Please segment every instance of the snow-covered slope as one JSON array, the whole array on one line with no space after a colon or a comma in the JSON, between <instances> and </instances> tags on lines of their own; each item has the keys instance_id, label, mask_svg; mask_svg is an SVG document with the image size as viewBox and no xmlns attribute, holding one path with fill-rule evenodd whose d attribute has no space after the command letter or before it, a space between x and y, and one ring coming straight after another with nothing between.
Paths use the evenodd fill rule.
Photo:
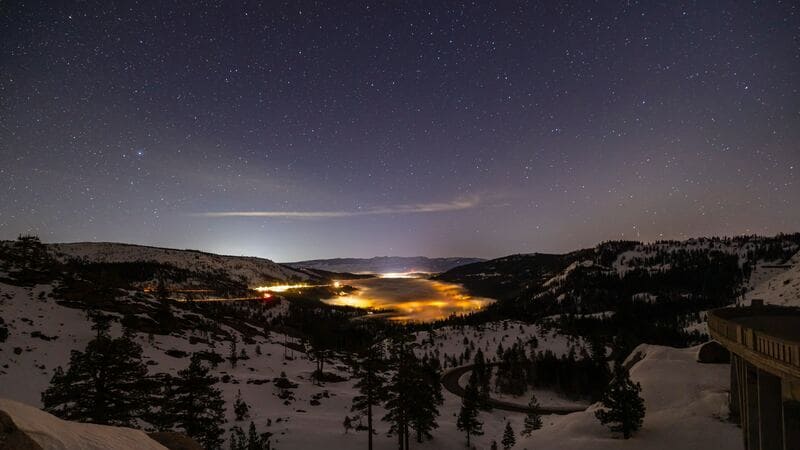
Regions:
<instances>
[{"instance_id":1,"label":"snow-covered slope","mask_svg":"<svg viewBox=\"0 0 800 450\"><path fill-rule=\"evenodd\" d=\"M246 428L251 419L259 432L271 432L273 447L287 450L311 448L350 449L365 445L365 433L345 433L342 424L345 416L352 416L350 408L355 393L349 367L335 355L326 364L326 371L341 377L342 381L316 385L310 381L316 362L301 350L303 343L279 333L280 328L252 327L230 308L227 315L214 315L214 323L209 325L210 318L200 317L204 308L175 302L171 308L176 322L184 324L160 333L147 333L158 303L149 295L133 292L115 294L114 302L99 302L113 318L127 320L135 339L142 347L150 373L175 373L188 365L191 352L213 352L223 356L228 355L233 337L247 357L240 359L234 368L226 361L212 369L227 405L225 429L235 425ZM645 358L632 368L632 377L642 383L648 412L643 431L630 441L613 440L610 433L598 424L591 411L563 416L545 416L545 427L525 442L519 435L517 448L587 449L592 448L699 449L715 443L720 448L739 448L739 429L724 422L728 367L694 363L694 349L680 350L658 347L639 347ZM78 300L63 301L69 293L65 279L51 276L26 278L26 283L16 283L10 276L0 282L0 313L10 334L0 345L0 396L41 407L40 394L46 388L56 366L67 366L70 350L83 350L94 334L84 311L75 307ZM490 360L498 346L538 339L538 349L563 354L572 346L583 346L582 338L569 338L541 325L506 321L474 326L450 326L415 334L419 352L440 358L449 367L467 362L463 352L468 346L473 352L480 348ZM160 261L197 271L197 264L207 264L208 270L237 270L257 277L264 265L253 268L242 261L249 258L221 257L196 252L136 247L113 244L71 244L54 247L66 258L70 255L100 261ZM464 437L455 424L462 399L446 391L433 441L414 446L421 449L463 449ZM473 440L477 448L489 448L492 441L500 441L506 421L519 433L524 415L495 410L481 413L485 434ZM238 390L251 407L251 417L244 422L235 422L232 406ZM395 439L387 435L388 425L378 419L375 449L395 448ZM289 400L274 381L282 374L298 387L290 389ZM585 270L606 270L604 265L576 265L570 274ZM268 311L275 314L286 312L288 299ZM111 332L117 336L122 332L120 322L114 322ZM375 417L384 417L379 407Z\"/></svg>"},{"instance_id":2,"label":"snow-covered slope","mask_svg":"<svg viewBox=\"0 0 800 450\"><path fill-rule=\"evenodd\" d=\"M720 365L701 364L696 362L698 347L683 349L655 346L641 345L632 354L640 354L642 359L630 369L631 378L642 385L642 393L647 411L642 429L630 440L617 439L596 420L594 413L599 405L591 406L587 411L546 419L544 428L533 433L530 438L518 438L516 448L575 450L631 449L644 450L702 450L714 448L732 450L743 448L740 429L728 422L727 393L729 386L729 366L724 364ZM511 422L518 430L521 426L521 422Z\"/></svg>"},{"instance_id":3,"label":"snow-covered slope","mask_svg":"<svg viewBox=\"0 0 800 450\"><path fill-rule=\"evenodd\" d=\"M641 383L648 410L643 430L630 441L613 439L610 432L597 423L591 411L563 416L545 416L544 427L527 440L518 435L517 448L584 449L605 448L668 449L741 448L739 429L723 421L729 370L725 365L702 365L695 362L696 349L679 350L662 347L639 347L644 357L631 371L632 377ZM227 429L235 424L245 427L253 419L259 432L271 432L273 447L288 450L312 448L347 449L365 446L364 432L344 434L342 422L346 415L352 415L350 407L355 391L352 380L318 386L310 381L315 365L308 354L284 348L285 336L273 332L265 336L254 336L248 343L235 329L222 325L229 334L238 335L239 348L251 357L232 367L226 361L214 369L227 405ZM94 334L83 311L59 305L50 295L51 286L20 287L0 284L0 311L11 333L0 348L0 396L41 407L40 394L46 387L56 366L67 365L70 349L83 349ZM537 335L540 350L550 349L559 354L582 342L545 332L535 325L507 322L487 324L481 327L448 327L436 330L435 337L424 331L417 334L419 352L453 358L463 351L465 339L491 356L498 344L508 345ZM135 334L135 339L144 347L144 356L152 373L161 372L174 373L188 365L188 357L167 355L213 350L222 355L227 354L230 341L211 339L200 332L184 334L158 335ZM455 428L461 399L445 390L434 440L414 446L420 449L463 449L465 436ZM485 434L473 440L477 448L489 448L492 441L500 441L505 423L509 420L517 433L523 428L524 415L495 410L481 413ZM249 422L235 422L231 406L238 390L252 408ZM283 372L298 387L291 391L292 401L284 402L273 380ZM388 425L378 420L375 448L381 450L395 448L395 439L386 435ZM326 365L329 371L347 379L350 370L335 358ZM111 330L117 336L121 331L118 323ZM384 413L379 407L375 417L381 418Z\"/></svg>"},{"instance_id":4,"label":"snow-covered slope","mask_svg":"<svg viewBox=\"0 0 800 450\"><path fill-rule=\"evenodd\" d=\"M765 303L778 305L791 306L800 306L800 251L786 264L790 268L779 267L777 274L759 284L754 290L747 293L745 303L749 304L754 299L762 299Z\"/></svg>"},{"instance_id":5,"label":"snow-covered slope","mask_svg":"<svg viewBox=\"0 0 800 450\"><path fill-rule=\"evenodd\" d=\"M5 413L11 420L17 432L21 432L45 450L166 450L164 446L147 436L143 431L129 428L80 423L65 421L29 405L0 397L0 413Z\"/></svg>"},{"instance_id":6,"label":"snow-covered slope","mask_svg":"<svg viewBox=\"0 0 800 450\"><path fill-rule=\"evenodd\" d=\"M285 266L264 258L218 255L192 250L182 250L116 243L67 243L65 244L51 244L47 247L55 252L62 261L71 258L77 258L92 262L110 262L114 263L125 262L148 261L168 264L183 269L213 272L222 271L228 274L231 278L244 280L249 286L256 286L276 280L307 280L313 276L304 271Z\"/></svg>"},{"instance_id":7,"label":"snow-covered slope","mask_svg":"<svg viewBox=\"0 0 800 450\"><path fill-rule=\"evenodd\" d=\"M659 263L659 255L667 255L679 252L719 252L737 256L741 264L754 258L754 254L771 246L779 245L786 251L797 251L798 245L790 239L772 238L754 236L729 239L723 238L695 238L684 241L660 241L652 243L638 244L633 248L618 254L612 266L618 273L623 274L635 268L645 268L650 271L660 271L669 269L669 263ZM781 260L757 262L777 263Z\"/></svg>"}]
</instances>

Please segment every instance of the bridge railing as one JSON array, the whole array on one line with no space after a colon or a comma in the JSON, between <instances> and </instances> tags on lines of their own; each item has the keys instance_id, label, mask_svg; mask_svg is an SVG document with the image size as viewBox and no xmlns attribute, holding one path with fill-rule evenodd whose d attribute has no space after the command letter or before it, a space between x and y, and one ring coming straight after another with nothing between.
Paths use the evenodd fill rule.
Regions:
<instances>
[{"instance_id":1,"label":"bridge railing","mask_svg":"<svg viewBox=\"0 0 800 450\"><path fill-rule=\"evenodd\" d=\"M776 337L762 331L757 331L749 327L737 323L732 320L749 314L759 314L755 311L748 311L748 308L729 308L724 310L711 311L708 316L708 326L713 338L722 341L726 340L740 345L769 358L795 368L800 368L800 343Z\"/></svg>"},{"instance_id":2,"label":"bridge railing","mask_svg":"<svg viewBox=\"0 0 800 450\"><path fill-rule=\"evenodd\" d=\"M759 333L755 335L755 350L774 359L781 361L791 366L800 367L800 345Z\"/></svg>"}]
</instances>

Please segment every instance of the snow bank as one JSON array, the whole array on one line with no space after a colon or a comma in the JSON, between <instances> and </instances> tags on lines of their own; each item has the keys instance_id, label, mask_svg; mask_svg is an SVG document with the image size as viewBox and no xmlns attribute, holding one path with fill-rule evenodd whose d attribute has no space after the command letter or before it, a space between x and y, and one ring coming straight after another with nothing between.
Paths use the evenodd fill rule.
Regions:
<instances>
[{"instance_id":1,"label":"snow bank","mask_svg":"<svg viewBox=\"0 0 800 450\"><path fill-rule=\"evenodd\" d=\"M633 380L640 383L647 411L643 427L631 440L618 439L597 421L593 413L599 408L598 404L592 406L586 411L553 418L547 421L544 428L533 433L530 438L518 439L517 448L587 449L702 450L711 448L742 449L741 431L734 425L728 422L727 393L729 386L729 366L696 363L698 347L679 349L657 346L641 345L631 353L641 359L629 370Z\"/></svg>"},{"instance_id":2,"label":"snow bank","mask_svg":"<svg viewBox=\"0 0 800 450\"><path fill-rule=\"evenodd\" d=\"M165 450L165 447L148 437L143 431L126 428L64 421L52 415L28 405L14 401L0 398L0 411L8 415L16 427L35 442L44 450L69 450L73 449L92 450Z\"/></svg>"}]
</instances>

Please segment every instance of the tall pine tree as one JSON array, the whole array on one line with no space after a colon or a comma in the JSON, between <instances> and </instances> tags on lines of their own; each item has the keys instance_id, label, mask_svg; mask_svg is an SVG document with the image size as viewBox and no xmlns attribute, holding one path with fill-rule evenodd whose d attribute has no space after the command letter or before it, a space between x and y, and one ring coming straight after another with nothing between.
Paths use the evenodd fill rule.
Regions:
<instances>
[{"instance_id":1,"label":"tall pine tree","mask_svg":"<svg viewBox=\"0 0 800 450\"><path fill-rule=\"evenodd\" d=\"M66 372L60 367L56 369L49 386L42 394L42 401L45 410L63 419L119 426L135 426L136 420L147 415L151 405L151 394L153 390L153 381L148 378L147 368L142 359L142 349L128 333L119 338L112 338L108 333L108 323L101 320L93 327L97 333L96 337L88 343L84 351L72 351L68 368Z\"/></svg>"},{"instance_id":2,"label":"tall pine tree","mask_svg":"<svg viewBox=\"0 0 800 450\"><path fill-rule=\"evenodd\" d=\"M539 413L539 404L536 396L532 394L531 398L528 405L528 411L524 423L524 428L521 434L525 436L530 436L532 432L541 428L543 424L541 416Z\"/></svg>"},{"instance_id":3,"label":"tall pine tree","mask_svg":"<svg viewBox=\"0 0 800 450\"><path fill-rule=\"evenodd\" d=\"M355 386L359 393L353 400L351 411L358 412L367 417L368 446L368 450L373 450L373 436L374 432L373 417L373 411L375 407L380 405L385 399L384 387L386 383L384 372L383 349L377 343L367 348L362 358L356 368L355 376L358 380Z\"/></svg>"},{"instance_id":4,"label":"tall pine tree","mask_svg":"<svg viewBox=\"0 0 800 450\"><path fill-rule=\"evenodd\" d=\"M479 436L483 434L482 423L478 418L480 401L478 388L471 377L470 381L466 387L464 396L462 398L462 405L457 420L457 427L460 431L464 431L466 435L467 447L471 446L471 436Z\"/></svg>"},{"instance_id":5,"label":"tall pine tree","mask_svg":"<svg viewBox=\"0 0 800 450\"><path fill-rule=\"evenodd\" d=\"M221 391L213 387L218 380L209 373L209 369L205 367L199 355L194 354L188 367L178 372L177 377L173 377L165 395L165 403L162 407L163 414L168 418L165 422L184 431L187 435L199 441L205 448L211 450L221 447L224 430L221 426L225 424L225 403L222 397Z\"/></svg>"},{"instance_id":6,"label":"tall pine tree","mask_svg":"<svg viewBox=\"0 0 800 450\"><path fill-rule=\"evenodd\" d=\"M480 409L487 410L491 410L490 396L491 394L491 381L493 368L486 363L484 355L481 349L479 347L475 355L473 363L474 364L471 376L476 376L475 380L479 391Z\"/></svg>"},{"instance_id":7,"label":"tall pine tree","mask_svg":"<svg viewBox=\"0 0 800 450\"><path fill-rule=\"evenodd\" d=\"M439 373L438 360L430 359L419 360L412 357L414 382L416 389L411 392L413 399L411 412L411 427L415 431L417 443L432 438L431 431L439 426L436 420L439 414L439 407L443 402Z\"/></svg>"},{"instance_id":8,"label":"tall pine tree","mask_svg":"<svg viewBox=\"0 0 800 450\"><path fill-rule=\"evenodd\" d=\"M241 392L242 391L238 390L234 402L234 412L236 421L241 421L249 417L250 406L242 399Z\"/></svg>"},{"instance_id":9,"label":"tall pine tree","mask_svg":"<svg viewBox=\"0 0 800 450\"><path fill-rule=\"evenodd\" d=\"M510 422L507 422L503 435L501 442L502 446L503 446L504 450L508 450L512 448L516 444L516 440L514 432L511 426Z\"/></svg>"},{"instance_id":10,"label":"tall pine tree","mask_svg":"<svg viewBox=\"0 0 800 450\"><path fill-rule=\"evenodd\" d=\"M601 423L608 426L611 431L621 433L625 439L629 439L635 431L641 428L645 414L645 407L644 402L640 395L641 387L639 383L633 383L627 370L620 364L615 364L614 377L603 396L601 402L605 408L595 412L596 416Z\"/></svg>"},{"instance_id":11,"label":"tall pine tree","mask_svg":"<svg viewBox=\"0 0 800 450\"><path fill-rule=\"evenodd\" d=\"M398 450L405 450L409 449L409 434L414 398L412 392L419 387L415 383L414 372L413 353L404 337L400 337L392 344L392 355L391 362L393 373L386 385L386 402L384 406L387 412L383 419L390 424L390 433L396 435L398 439Z\"/></svg>"}]
</instances>

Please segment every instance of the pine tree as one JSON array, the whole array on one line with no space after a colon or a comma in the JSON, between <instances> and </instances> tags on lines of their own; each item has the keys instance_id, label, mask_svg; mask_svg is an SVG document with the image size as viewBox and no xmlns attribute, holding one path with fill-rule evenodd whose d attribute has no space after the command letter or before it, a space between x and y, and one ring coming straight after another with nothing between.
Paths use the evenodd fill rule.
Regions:
<instances>
[{"instance_id":1,"label":"pine tree","mask_svg":"<svg viewBox=\"0 0 800 450\"><path fill-rule=\"evenodd\" d=\"M364 357L359 363L355 372L355 376L358 380L354 387L360 392L358 396L354 397L351 409L352 411L361 413L367 417L368 446L368 450L372 450L374 429L373 422L373 408L380 405L384 401L385 397L384 387L386 383L385 375L383 374L384 364L381 346L373 345L366 350Z\"/></svg>"},{"instance_id":2,"label":"pine tree","mask_svg":"<svg viewBox=\"0 0 800 450\"><path fill-rule=\"evenodd\" d=\"M408 449L409 434L414 398L412 394L418 387L414 381L413 352L410 351L408 343L402 337L393 343L392 368L394 372L386 385L386 401L384 407L387 412L383 419L390 424L389 433L397 436L399 450L404 450Z\"/></svg>"},{"instance_id":3,"label":"pine tree","mask_svg":"<svg viewBox=\"0 0 800 450\"><path fill-rule=\"evenodd\" d=\"M350 433L348 432L353 429L352 419L351 417L346 415L343 422L343 426L346 434Z\"/></svg>"},{"instance_id":4,"label":"pine tree","mask_svg":"<svg viewBox=\"0 0 800 450\"><path fill-rule=\"evenodd\" d=\"M256 430L254 422L251 421L249 427L247 435L244 432L238 425L231 427L231 436L229 442L230 450L267 450L270 448L269 437L268 433L259 434Z\"/></svg>"},{"instance_id":5,"label":"pine tree","mask_svg":"<svg viewBox=\"0 0 800 450\"><path fill-rule=\"evenodd\" d=\"M251 421L249 426L246 450L269 450L270 446L269 438L270 434L266 433L261 434L257 433L256 428L254 422Z\"/></svg>"},{"instance_id":6,"label":"pine tree","mask_svg":"<svg viewBox=\"0 0 800 450\"><path fill-rule=\"evenodd\" d=\"M207 449L218 449L223 441L221 437L224 432L221 426L225 423L225 404L220 391L213 386L219 380L208 373L209 369L204 366L199 355L193 354L189 367L178 372L178 376L172 379L165 400L165 404L162 409L169 420L168 422L182 430L189 436L197 440Z\"/></svg>"},{"instance_id":7,"label":"pine tree","mask_svg":"<svg viewBox=\"0 0 800 450\"><path fill-rule=\"evenodd\" d=\"M483 352L479 348L475 355L473 364L474 364L473 370L471 376L476 376L476 382L478 387L480 403L480 409L488 411L491 410L490 396L491 392L491 385L492 367L486 364Z\"/></svg>"},{"instance_id":8,"label":"pine tree","mask_svg":"<svg viewBox=\"0 0 800 450\"><path fill-rule=\"evenodd\" d=\"M466 387L464 396L462 398L462 405L457 420L457 427L460 431L464 431L466 435L467 447L470 447L470 440L471 436L479 436L483 434L482 423L478 418L479 394L477 386L471 382Z\"/></svg>"},{"instance_id":9,"label":"pine tree","mask_svg":"<svg viewBox=\"0 0 800 450\"><path fill-rule=\"evenodd\" d=\"M93 328L97 331L97 337L88 343L84 351L72 351L68 368L66 372L60 367L57 368L47 390L41 394L45 410L63 419L119 426L134 426L137 419L144 417L149 413L152 398L151 393L154 389L153 380L148 377L147 368L142 359L142 348L127 333L119 338L111 338L108 334L108 323L99 319Z\"/></svg>"},{"instance_id":10,"label":"pine tree","mask_svg":"<svg viewBox=\"0 0 800 450\"><path fill-rule=\"evenodd\" d=\"M235 368L237 364L239 358L239 354L237 352L237 342L238 340L236 335L234 334L230 344L230 354L229 359L231 366L231 368Z\"/></svg>"},{"instance_id":11,"label":"pine tree","mask_svg":"<svg viewBox=\"0 0 800 450\"><path fill-rule=\"evenodd\" d=\"M597 338L593 338L590 342L590 359L592 363L592 367L590 370L590 395L593 400L598 399L609 383L611 374L608 368L606 349L605 343L601 340Z\"/></svg>"},{"instance_id":12,"label":"pine tree","mask_svg":"<svg viewBox=\"0 0 800 450\"><path fill-rule=\"evenodd\" d=\"M166 299L167 301L169 295L169 291L167 287L165 278L161 274L158 278L156 287L155 292L156 299L159 300L159 304L166 304Z\"/></svg>"},{"instance_id":13,"label":"pine tree","mask_svg":"<svg viewBox=\"0 0 800 450\"><path fill-rule=\"evenodd\" d=\"M247 439L243 430L237 424L231 428L230 433L229 446L230 450L247 450Z\"/></svg>"},{"instance_id":14,"label":"pine tree","mask_svg":"<svg viewBox=\"0 0 800 450\"><path fill-rule=\"evenodd\" d=\"M242 399L240 390L238 390L235 398L234 405L235 421L241 421L249 417L249 405Z\"/></svg>"},{"instance_id":15,"label":"pine tree","mask_svg":"<svg viewBox=\"0 0 800 450\"><path fill-rule=\"evenodd\" d=\"M524 423L524 428L521 434L525 436L530 436L532 432L541 428L543 424L541 416L539 413L539 404L536 396L532 394L531 398L528 405L528 411Z\"/></svg>"},{"instance_id":16,"label":"pine tree","mask_svg":"<svg viewBox=\"0 0 800 450\"><path fill-rule=\"evenodd\" d=\"M439 407L443 402L439 373L438 360L419 360L411 355L413 384L418 387L411 392L412 397L411 420L411 427L415 431L417 443L432 438L431 431L438 427L437 418L439 414Z\"/></svg>"},{"instance_id":17,"label":"pine tree","mask_svg":"<svg viewBox=\"0 0 800 450\"><path fill-rule=\"evenodd\" d=\"M504 450L508 450L512 448L516 443L515 435L512 427L511 426L510 422L507 422L503 435L501 442L503 446Z\"/></svg>"},{"instance_id":18,"label":"pine tree","mask_svg":"<svg viewBox=\"0 0 800 450\"><path fill-rule=\"evenodd\" d=\"M629 439L635 431L641 428L645 414L644 400L640 397L641 387L639 383L633 383L628 372L621 364L616 364L614 372L614 377L603 396L601 401L605 409L598 410L594 414L603 425L607 425L611 431L621 433L625 439Z\"/></svg>"}]
</instances>

